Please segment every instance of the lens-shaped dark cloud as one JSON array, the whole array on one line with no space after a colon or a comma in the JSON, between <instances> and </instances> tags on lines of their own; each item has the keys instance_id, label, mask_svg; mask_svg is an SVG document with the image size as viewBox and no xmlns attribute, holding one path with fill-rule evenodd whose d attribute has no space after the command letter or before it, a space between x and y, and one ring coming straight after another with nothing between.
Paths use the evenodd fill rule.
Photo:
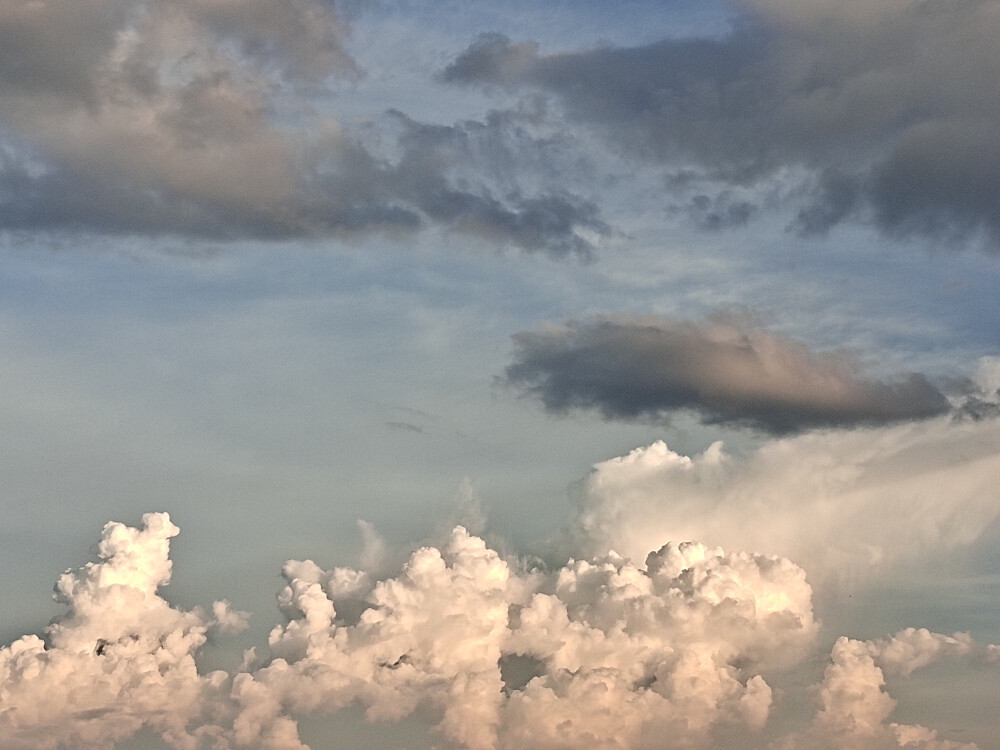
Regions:
<instances>
[{"instance_id":1,"label":"lens-shaped dark cloud","mask_svg":"<svg viewBox=\"0 0 1000 750\"><path fill-rule=\"evenodd\" d=\"M887 233L961 239L983 231L1000 248L1000 204L992 187L1000 182L997 136L1000 122L996 81L1000 79L1000 17L992 0L932 4L891 2L799 3L786 0L742 0L732 32L722 39L668 39L633 48L610 47L543 55L534 43L517 43L499 35L484 35L441 73L444 81L541 90L558 98L570 118L596 126L608 140L643 159L681 166L698 165L705 177L741 186L789 166L815 171L814 194L793 228L803 233L822 232L861 208Z\"/></svg>"},{"instance_id":2,"label":"lens-shaped dark cloud","mask_svg":"<svg viewBox=\"0 0 1000 750\"><path fill-rule=\"evenodd\" d=\"M701 323L652 318L602 321L514 334L515 358L506 371L506 381L539 398L548 410L557 413L576 408L598 410L605 418L626 420L661 419L681 409L697 412L705 422L751 425L777 434L822 426L872 425L928 417L948 412L949 404L945 397L921 374L907 374L892 382L863 378L848 354L812 352L802 343L768 333L733 319Z\"/></svg>"}]
</instances>

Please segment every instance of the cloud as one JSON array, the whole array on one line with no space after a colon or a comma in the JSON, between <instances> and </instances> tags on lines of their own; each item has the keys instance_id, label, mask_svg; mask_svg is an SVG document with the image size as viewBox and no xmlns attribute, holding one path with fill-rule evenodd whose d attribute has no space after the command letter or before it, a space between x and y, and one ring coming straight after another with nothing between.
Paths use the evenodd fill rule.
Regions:
<instances>
[{"instance_id":1,"label":"cloud","mask_svg":"<svg viewBox=\"0 0 1000 750\"><path fill-rule=\"evenodd\" d=\"M771 441L745 456L729 456L718 442L700 455L688 457L670 450L662 441L598 464L576 490L580 511L573 527L574 550L601 550L611 545L629 557L665 540L695 539L725 547L767 551L787 556L805 568L814 582L835 579L848 580L971 544L1000 516L1000 504L991 488L1000 466L1000 421L957 421L944 418L914 424L847 431L817 432Z\"/></svg>"},{"instance_id":2,"label":"cloud","mask_svg":"<svg viewBox=\"0 0 1000 750\"><path fill-rule=\"evenodd\" d=\"M293 222L288 205L296 190L296 142L275 121L275 109L281 106L274 92L357 72L341 46L344 31L336 16L322 4L308 0L289 3L277 14L260 0L238 0L224 5L184 0L150 6L118 0L89 0L86 11L95 17L93 33L78 33L76 19L81 7L73 2L34 3L18 0L0 14L0 39L18 37L13 53L21 63L20 47L32 50L25 67L36 71L30 79L10 76L0 93L6 136L3 184L4 214L10 228L55 228L154 233L170 230L212 236L279 232Z\"/></svg>"},{"instance_id":3,"label":"cloud","mask_svg":"<svg viewBox=\"0 0 1000 750\"><path fill-rule=\"evenodd\" d=\"M759 742L782 693L771 689L767 674L804 666L814 655L819 631L804 570L784 556L724 550L696 542L668 543L649 553L641 566L612 551L550 570L503 557L462 527L455 527L441 546L421 546L401 567L382 574L342 567L325 570L312 561L288 561L283 571L287 584L277 599L287 621L271 630L265 666L199 675L195 659L209 629L241 628L246 617L216 602L213 615L171 607L156 591L170 579L169 541L178 531L164 512L144 515L142 529L108 523L98 550L100 561L61 576L56 593L69 612L46 630L45 640L29 635L0 650L0 727L10 748L105 748L142 730L179 750L208 746L233 750L303 750L297 719L361 705L370 721L395 721L418 711L434 717L445 746L482 750L663 747L714 748L735 729L744 748ZM939 739L932 729L888 722L896 702L883 690L885 673L905 676L943 657L982 657L968 634L945 635L910 627L888 638L865 641L838 639L822 682L816 688L816 714L807 728L780 735L773 747L784 749L917 747L926 750L974 749Z\"/></svg>"},{"instance_id":4,"label":"cloud","mask_svg":"<svg viewBox=\"0 0 1000 750\"><path fill-rule=\"evenodd\" d=\"M564 168L558 161L559 144L530 134L530 115L518 117L515 113L491 113L484 122L468 121L449 126L422 124L395 110L388 114L397 131L399 156L395 163L381 167L387 193L412 206L429 218L455 231L532 251L543 251L555 256L575 255L589 259L596 247L595 240L612 234L595 204L562 187ZM519 183L533 173L539 175L540 188L526 196Z\"/></svg>"},{"instance_id":5,"label":"cloud","mask_svg":"<svg viewBox=\"0 0 1000 750\"><path fill-rule=\"evenodd\" d=\"M212 616L200 610L184 611L173 608L157 594L157 588L169 582L172 563L168 557L169 539L179 532L165 513L144 515L141 530L109 522L97 551L102 561L62 575L56 585L56 597L69 611L45 629L45 639L28 634L0 651L0 730L7 748L51 750L61 747L90 748L107 747L147 726L174 747L195 747L202 738L218 737L222 730L213 723L213 711L219 708L219 691L230 679L223 671L199 675L193 655L205 642L210 629L229 630L244 628L246 615L232 612L224 602L215 603Z\"/></svg>"},{"instance_id":6,"label":"cloud","mask_svg":"<svg viewBox=\"0 0 1000 750\"><path fill-rule=\"evenodd\" d=\"M944 655L961 656L969 654L973 648L972 640L967 633L957 633L952 636L933 633L924 628L919 629L907 628L898 633L890 639L879 639L869 643L869 649L874 659L884 671L908 676L914 671L929 665Z\"/></svg>"},{"instance_id":7,"label":"cloud","mask_svg":"<svg viewBox=\"0 0 1000 750\"><path fill-rule=\"evenodd\" d=\"M6 4L0 14L0 80L3 93L16 99L43 94L54 97L56 105L77 101L96 104L111 92L105 87L116 84L118 95L151 94L162 80L154 66L158 63L205 65L206 59L183 61L164 54L184 50L201 56L214 57L202 46L207 36L235 47L231 59L246 58L286 80L319 80L331 74L358 74L357 66L342 46L347 29L327 5L307 0L293 0L278 10L264 0L236 0L222 5L204 0L171 0L152 9L130 0L56 0L42 4L20 1ZM179 38L184 31L196 38L186 40ZM222 66L223 54L214 58Z\"/></svg>"},{"instance_id":8,"label":"cloud","mask_svg":"<svg viewBox=\"0 0 1000 750\"><path fill-rule=\"evenodd\" d=\"M455 171L462 158L474 156L473 123L436 130L394 113L397 161L365 145L361 133L347 131L321 110L319 94L334 79L356 80L363 75L344 47L350 29L330 4L314 0L295 0L277 7L263 0L238 0L226 3L180 0L150 6L127 0L88 0L84 14L81 4L64 1L42 4L18 0L0 11L0 221L2 229L186 236L216 240L348 237L371 232L409 233L429 224L501 245L554 254L588 256L608 229L594 204L551 181L528 191L513 179L501 188L493 177L505 157L501 152L471 182ZM501 144L509 132L497 119L479 126ZM539 150L526 135L519 142Z\"/></svg>"},{"instance_id":9,"label":"cloud","mask_svg":"<svg viewBox=\"0 0 1000 750\"><path fill-rule=\"evenodd\" d=\"M785 559L741 553L728 554L696 544L670 545L648 556L645 571L613 553L593 562L573 561L560 571L516 570L478 538L457 526L441 549L426 546L413 553L397 576L378 580L364 571L342 568L325 571L310 561L289 561L283 568L288 584L278 597L289 624L275 627L269 638L270 664L253 672L197 674L194 658L210 627L240 627L244 618L217 602L214 617L173 609L155 591L169 580L168 540L178 532L165 513L145 515L142 530L108 523L98 552L102 560L62 576L56 589L70 613L46 630L46 641L28 635L0 651L0 728L13 748L101 747L146 728L174 747L189 748L213 740L221 747L302 748L292 716L332 712L359 702L371 720L398 720L423 705L440 716L439 731L457 747L565 746L590 737L610 748L626 730L630 747L650 746L662 728L703 740L714 723L733 721L759 730L767 715L772 693L755 669L784 664L809 647L816 631L803 572ZM536 677L504 692L503 660L519 656L538 665ZM626 728L600 717L619 701ZM560 714L560 737L551 736L553 711Z\"/></svg>"},{"instance_id":10,"label":"cloud","mask_svg":"<svg viewBox=\"0 0 1000 750\"><path fill-rule=\"evenodd\" d=\"M894 658L902 651L910 651L904 674L919 666L925 666L943 655L941 644L947 644L955 655L966 654L972 649L970 639L962 634L951 637L922 630L906 629L887 640L867 642L841 637L835 644L819 690L820 707L810 728L801 734L785 738L779 746L782 750L802 750L835 747L851 750L910 748L926 750L975 750L975 744L940 740L936 731L917 725L909 725L887 722L897 703L884 689L884 672L886 662L898 668Z\"/></svg>"},{"instance_id":11,"label":"cloud","mask_svg":"<svg viewBox=\"0 0 1000 750\"><path fill-rule=\"evenodd\" d=\"M396 720L423 706L439 715L438 731L457 746L473 748L611 746L654 747L668 730L687 743L704 743L715 724L732 722L758 730L767 718L772 692L756 669L788 663L808 648L815 635L809 588L800 569L785 559L713 550L698 544L669 545L649 555L644 570L613 553L592 561L572 561L560 571L518 570L459 526L443 547L417 549L398 576L376 583L356 570L323 571L310 562L286 564L288 584L280 599L292 622L271 632L270 651L277 659L251 676L237 676L234 693L242 708L235 725L248 736L266 736L290 713L328 712L359 701L369 719ZM504 666L516 658L534 666L523 685L504 684ZM359 615L339 615L338 602L360 600L368 605ZM261 703L273 707L269 718L260 709Z\"/></svg>"},{"instance_id":12,"label":"cloud","mask_svg":"<svg viewBox=\"0 0 1000 750\"><path fill-rule=\"evenodd\" d=\"M731 32L722 38L668 39L636 47L601 47L579 51L545 54L533 43L516 43L498 34L483 35L444 70L441 79L454 83L536 89L555 96L571 119L594 126L611 142L644 161L657 160L673 169L694 169L706 178L737 186L768 178L784 168L803 168L817 176L811 198L793 227L803 232L821 232L865 206L867 215L889 234L922 234L949 241L987 232L993 248L1000 247L1000 204L989 186L997 182L1000 169L995 133L1000 123L992 95L1000 70L1000 55L994 41L1000 31L1000 16L991 0L935 5L892 2L796 3L785 0L744 0L737 4Z\"/></svg>"},{"instance_id":13,"label":"cloud","mask_svg":"<svg viewBox=\"0 0 1000 750\"><path fill-rule=\"evenodd\" d=\"M705 194L699 194L693 197L687 207L687 211L696 224L702 229L714 231L744 227L758 210L758 206L748 201L742 200L734 200L729 191L725 191L713 199Z\"/></svg>"},{"instance_id":14,"label":"cloud","mask_svg":"<svg viewBox=\"0 0 1000 750\"><path fill-rule=\"evenodd\" d=\"M819 426L844 426L887 423L942 414L950 408L947 399L921 374L908 374L891 383L861 377L855 362L843 353L813 353L802 343L768 333L739 319L719 319L702 324L658 318L621 318L513 334L515 359L505 372L505 381L538 397L549 411L560 413L573 408L595 409L608 419L661 419L678 410L695 410L705 422L752 425L778 434Z\"/></svg>"}]
</instances>

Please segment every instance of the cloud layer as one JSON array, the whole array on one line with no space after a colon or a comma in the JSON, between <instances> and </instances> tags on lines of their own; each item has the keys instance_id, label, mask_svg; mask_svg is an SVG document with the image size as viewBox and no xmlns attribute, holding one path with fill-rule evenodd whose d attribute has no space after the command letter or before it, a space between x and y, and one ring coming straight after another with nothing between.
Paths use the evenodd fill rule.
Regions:
<instances>
[{"instance_id":1,"label":"cloud layer","mask_svg":"<svg viewBox=\"0 0 1000 750\"><path fill-rule=\"evenodd\" d=\"M497 87L529 96L481 119L446 125L416 122L399 113L368 112L359 127L337 122L337 83L363 81L365 73L348 51L351 26L331 2L296 0L277 10L261 0L240 0L220 6L200 0L171 0L152 7L132 0L38 3L16 0L0 11L0 227L10 230L42 230L198 237L215 239L349 237L371 232L408 233L429 225L529 251L589 256L612 231L595 198L599 186L569 188L589 156L580 151L554 175L543 176L538 167L582 126L600 132L607 152L659 165L698 227L714 230L744 226L766 208L759 187L778 183L796 212L789 226L801 234L822 233L849 217L871 220L889 235L923 235L947 242L983 235L993 249L1000 245L1000 205L992 188L1000 174L994 83L1000 75L1000 19L991 0L934 5L854 1L830 7L777 0L743 0L736 4L731 33L723 37L667 39L636 47L602 47L545 55L536 44L485 34L442 71L437 82ZM373 130L388 131L395 116L405 124L385 142L365 138Z\"/></svg>"},{"instance_id":2,"label":"cloud layer","mask_svg":"<svg viewBox=\"0 0 1000 750\"><path fill-rule=\"evenodd\" d=\"M370 150L359 133L346 132L328 112L331 81L357 81L363 74L345 49L349 28L329 2L295 0L278 8L260 0L239 0L221 5L197 0L178 0L150 5L127 0L37 3L17 0L0 11L0 229L28 231L84 231L113 234L168 235L214 239L349 237L368 232L408 233L428 224L530 251L588 256L595 238L609 231L592 203L550 182L530 190L494 179L506 153L469 181L457 167L476 152L475 123L434 129L401 117L390 142L393 159ZM510 147L539 148L526 136L511 139ZM496 142L507 141L511 129L489 127Z\"/></svg>"},{"instance_id":3,"label":"cloud layer","mask_svg":"<svg viewBox=\"0 0 1000 750\"><path fill-rule=\"evenodd\" d=\"M800 342L776 336L736 319L722 319L701 324L660 318L612 319L514 334L515 358L506 371L506 381L538 397L549 411L560 413L573 408L595 409L608 419L661 419L678 410L693 410L707 423L746 424L778 433L820 426L878 424L943 414L950 408L947 399L921 374L908 374L891 383L862 378L853 359L841 353L815 354Z\"/></svg>"},{"instance_id":4,"label":"cloud layer","mask_svg":"<svg viewBox=\"0 0 1000 750\"><path fill-rule=\"evenodd\" d=\"M805 168L811 175L810 196L793 226L803 233L823 232L852 214L863 213L890 234L921 233L948 240L986 231L994 248L1000 247L1000 204L990 187L1000 179L1000 152L993 136L999 126L994 83L1000 75L1000 55L994 41L1000 31L1000 14L991 0L936 4L853 0L836 4L782 0L740 0L731 32L723 38L668 39L637 47L606 47L544 55L534 42L515 42L496 34L483 36L443 71L444 81L541 90L557 99L572 120L593 125L613 144L644 160L660 160L674 176L736 186L751 184L787 168Z\"/></svg>"}]
</instances>

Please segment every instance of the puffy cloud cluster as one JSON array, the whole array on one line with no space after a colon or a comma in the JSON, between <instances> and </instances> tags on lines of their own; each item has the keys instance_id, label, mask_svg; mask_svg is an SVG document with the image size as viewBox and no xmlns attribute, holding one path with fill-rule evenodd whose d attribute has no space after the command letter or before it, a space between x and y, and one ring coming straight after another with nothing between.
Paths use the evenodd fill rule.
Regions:
<instances>
[{"instance_id":1,"label":"puffy cloud cluster","mask_svg":"<svg viewBox=\"0 0 1000 750\"><path fill-rule=\"evenodd\" d=\"M474 748L659 747L664 731L677 738L678 747L704 745L716 724L728 722L759 730L767 719L773 694L759 670L786 664L805 652L815 637L810 590L802 570L786 559L742 553L729 554L694 543L670 544L649 555L644 569L613 553L592 561L571 561L557 572L518 571L460 526L442 549L426 547L414 552L399 576L375 583L363 572L339 568L326 573L311 562L286 564L282 606L295 619L271 632L269 647L275 659L262 670L235 678L234 695L242 709L235 723L237 740L285 736L287 714L335 710L360 701L370 719L399 719L423 705L441 715L437 730L456 746Z\"/></svg>"},{"instance_id":2,"label":"puffy cloud cluster","mask_svg":"<svg viewBox=\"0 0 1000 750\"><path fill-rule=\"evenodd\" d=\"M282 705L298 712L333 711L360 700L371 719L400 719L425 701L443 711L442 728L456 741L472 747L490 747L495 740L497 708L501 697L501 680L498 665L506 626L509 591L512 585L507 565L480 540L457 528L445 549L422 548L411 556L401 576L376 583L362 572L344 569L325 572L311 562L285 564L289 584L279 597L284 610L295 618L287 626L274 629L268 640L275 661L252 676L240 675L233 692L242 709L235 725L238 740L273 734L274 720L283 721L283 714L275 713ZM347 613L353 609L356 622L346 623L336 609L342 599ZM260 708L264 695L271 714Z\"/></svg>"},{"instance_id":3,"label":"puffy cloud cluster","mask_svg":"<svg viewBox=\"0 0 1000 750\"><path fill-rule=\"evenodd\" d=\"M179 532L165 513L146 514L140 529L109 522L94 561L59 578L55 596L68 610L39 636L27 635L0 650L0 735L10 748L105 750L143 730L177 750L305 750L298 720L360 706L370 722L429 721L441 746L474 750L677 749L870 750L976 750L919 724L894 721L896 702L886 687L944 658L998 664L996 644L978 648L966 632L947 635L912 627L875 640L836 638L823 677L797 700L789 700L788 679L816 681L811 667L834 637L815 618L813 584L831 575L850 575L871 565L925 555L975 540L1000 514L992 486L1000 472L1000 423L990 419L937 420L899 426L810 434L773 441L746 458L727 456L719 443L694 459L672 452L662 442L598 465L580 487L582 505L569 539L574 556L559 567L502 555L460 525L440 545L419 547L397 569L373 528L362 523L364 568L323 568L311 560L286 562L278 606L286 618L234 673L198 671L198 652L211 633L243 628L247 616L218 601L209 611L173 608L158 592L170 580L169 540ZM987 361L978 376L983 395L993 388L995 366Z\"/></svg>"},{"instance_id":4,"label":"puffy cloud cluster","mask_svg":"<svg viewBox=\"0 0 1000 750\"><path fill-rule=\"evenodd\" d=\"M864 212L888 233L924 233L952 239L985 230L995 248L1000 234L1000 203L991 187L1000 174L994 82L1000 75L1000 54L994 41L1000 31L1000 14L992 0L951 3L929 3L866 0L832 3L785 0L740 0L730 34L724 37L667 39L637 47L601 47L574 52L543 54L535 43L516 43L498 35L483 35L443 72L448 81L540 90L560 101L571 119L596 126L608 140L645 160L660 159L681 181L729 187L744 186L788 168L804 168L810 175L809 199L793 225L802 233L823 232L851 215Z\"/></svg>"},{"instance_id":5,"label":"puffy cloud cluster","mask_svg":"<svg viewBox=\"0 0 1000 750\"><path fill-rule=\"evenodd\" d=\"M792 662L810 646L815 633L809 590L803 571L786 559L737 553L730 554L695 543L670 544L649 555L643 572L614 555L596 563L572 562L559 573L553 594L537 594L518 614L518 627L512 630L512 649L541 661L546 671L511 696L507 711L508 740L503 747L573 748L581 746L647 748L660 747L666 735L679 747L707 745L714 727L723 722L740 724L750 731L762 729L769 715L773 692L758 670Z\"/></svg>"},{"instance_id":6,"label":"puffy cloud cluster","mask_svg":"<svg viewBox=\"0 0 1000 750\"><path fill-rule=\"evenodd\" d=\"M168 541L178 530L163 513L145 515L142 530L109 523L98 551L102 560L62 576L56 589L69 614L47 629L45 640L29 635L0 651L0 725L9 747L103 749L145 727L174 748L301 748L294 717L363 705L370 720L397 720L421 708L439 716L438 731L452 746L474 748L659 747L664 731L677 738L677 747L704 746L719 723L759 730L767 720L773 695L761 671L792 663L809 649L816 635L809 588L802 570L783 558L715 550L696 543L670 544L649 555L643 568L613 553L589 562L576 559L557 571L529 570L507 560L459 526L443 546L417 549L397 575L377 581L366 572L339 567L326 572L310 561L287 563L279 604L291 620L271 631L268 664L252 672L198 674L194 657L209 628L239 626L243 619L217 603L213 615L174 609L156 593L169 579Z\"/></svg>"},{"instance_id":7,"label":"puffy cloud cluster","mask_svg":"<svg viewBox=\"0 0 1000 750\"><path fill-rule=\"evenodd\" d=\"M890 383L863 378L851 356L841 353L813 353L802 343L768 333L742 319L720 319L701 324L653 317L612 319L514 334L515 360L506 370L506 381L538 396L549 411L562 412L574 407L595 409L610 419L661 419L678 410L694 410L710 423L748 424L774 432L790 432L818 426L877 424L939 415L949 410L949 402L924 376L912 373Z\"/></svg>"},{"instance_id":8,"label":"puffy cloud cluster","mask_svg":"<svg viewBox=\"0 0 1000 750\"><path fill-rule=\"evenodd\" d=\"M244 626L244 616L218 601L210 614L199 610L183 611L171 607L156 591L170 581L169 539L179 532L165 513L147 514L140 530L109 522L98 550L101 561L64 574L56 585L56 599L68 607L67 614L45 629L45 639L29 634L0 650L0 733L7 749L54 750L61 747L106 748L145 727L159 734L171 747L192 750L202 741L222 736L222 728L214 723L223 707L217 699L230 677L222 671L199 675L194 654L205 642L210 630L234 630Z\"/></svg>"}]
</instances>

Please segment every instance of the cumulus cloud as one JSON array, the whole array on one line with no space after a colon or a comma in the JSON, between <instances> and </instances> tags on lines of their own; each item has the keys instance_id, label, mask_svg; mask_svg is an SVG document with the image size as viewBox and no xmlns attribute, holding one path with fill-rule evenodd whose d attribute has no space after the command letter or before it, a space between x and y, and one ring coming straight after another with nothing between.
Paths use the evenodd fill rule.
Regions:
<instances>
[{"instance_id":1,"label":"cumulus cloud","mask_svg":"<svg viewBox=\"0 0 1000 750\"><path fill-rule=\"evenodd\" d=\"M730 34L722 38L668 39L637 47L604 47L544 55L534 43L518 43L496 34L482 36L443 71L442 79L458 83L537 89L556 96L572 119L594 125L611 141L645 160L656 159L676 169L695 169L705 177L733 185L753 183L786 167L802 167L816 175L812 197L793 226L801 232L823 232L865 204L866 213L887 233L922 233L949 240L983 231L1000 247L1000 204L989 186L997 182L1000 166L995 134L999 125L993 86L1000 74L1000 55L994 41L1000 31L1000 16L991 0L942 4L855 1L832 4L783 0L740 0Z\"/></svg>"},{"instance_id":2,"label":"cumulus cloud","mask_svg":"<svg viewBox=\"0 0 1000 750\"><path fill-rule=\"evenodd\" d=\"M221 736L222 729L213 722L222 706L217 699L230 676L220 671L199 675L194 656L213 628L223 631L243 628L246 616L217 601L212 612L176 610L157 594L157 589L169 582L172 564L168 557L169 539L179 532L165 513L144 515L141 530L109 522L97 551L101 561L64 574L56 584L56 600L67 606L67 613L45 629L45 639L29 634L0 650L0 730L6 748L30 750L53 750L64 747L104 749L146 727L177 748L194 748L202 740Z\"/></svg>"},{"instance_id":3,"label":"cumulus cloud","mask_svg":"<svg viewBox=\"0 0 1000 750\"><path fill-rule=\"evenodd\" d=\"M768 684L768 672L801 666L814 655L818 631L805 571L784 556L728 551L696 542L668 543L649 553L640 565L612 551L550 570L505 558L460 526L440 545L417 548L402 567L384 575L343 567L325 570L312 561L288 561L283 571L287 584L277 598L288 622L271 630L265 665L251 671L198 673L195 657L209 629L240 628L246 617L216 602L213 615L171 607L156 591L170 579L169 539L178 532L165 513L144 515L142 529L108 523L98 550L100 560L60 577L56 593L69 612L46 630L45 640L29 635L0 650L0 727L10 748L107 748L143 729L175 749L305 750L296 720L360 704L371 721L396 721L418 710L437 718L436 731L446 746L476 750L600 748L720 748L718 732L737 728L745 748L759 742L780 695ZM896 702L884 690L884 673L905 676L943 657L968 657L976 648L967 634L945 635L911 628L875 641L837 640L822 683L815 687L816 714L807 728L779 736L775 748L916 748L935 750L975 748L939 739L933 729L889 722Z\"/></svg>"},{"instance_id":4,"label":"cumulus cloud","mask_svg":"<svg viewBox=\"0 0 1000 750\"><path fill-rule=\"evenodd\" d=\"M548 410L558 413L574 408L595 409L608 419L661 419L680 409L693 410L707 423L747 424L780 434L812 427L887 423L942 414L950 408L947 400L923 375L909 373L892 383L863 378L854 360L842 353L813 353L801 342L773 335L737 319L720 319L701 324L658 318L622 318L548 328L514 334L515 358L506 371L506 381L539 398Z\"/></svg>"},{"instance_id":5,"label":"cumulus cloud","mask_svg":"<svg viewBox=\"0 0 1000 750\"><path fill-rule=\"evenodd\" d=\"M970 653L973 648L972 640L967 633L956 633L951 636L931 632L926 629L906 628L889 639L880 639L869 642L869 650L879 667L888 672L908 676L914 671L929 665L943 656L962 656Z\"/></svg>"},{"instance_id":6,"label":"cumulus cloud","mask_svg":"<svg viewBox=\"0 0 1000 750\"><path fill-rule=\"evenodd\" d=\"M588 255L607 228L591 201L550 184L531 189L494 185L489 168L471 184L453 173L446 144L426 137L427 128L409 120L399 137L397 161L374 152L310 102L334 78L356 79L363 74L344 48L349 28L331 4L314 0L296 0L276 6L263 0L240 0L224 3L178 0L151 5L128 0L36 3L16 0L0 11L0 229L87 231L116 234L177 235L216 239L350 236L365 232L412 232L427 223L528 251ZM468 128L455 125L456 140Z\"/></svg>"},{"instance_id":7,"label":"cumulus cloud","mask_svg":"<svg viewBox=\"0 0 1000 750\"><path fill-rule=\"evenodd\" d=\"M907 674L914 669L931 663L942 655L942 644L947 644L955 654L966 654L971 648L970 640L961 634L951 637L922 630L907 629L886 640L867 642L841 637L835 644L819 690L819 708L811 727L803 733L784 738L779 747L783 750L803 750L836 747L846 750L891 750L897 748L909 748L927 750L975 750L976 745L939 739L937 731L921 726L888 722L897 702L885 691L884 666L886 662ZM901 662L896 659L904 652L907 657Z\"/></svg>"},{"instance_id":8,"label":"cumulus cloud","mask_svg":"<svg viewBox=\"0 0 1000 750\"><path fill-rule=\"evenodd\" d=\"M849 431L816 432L769 442L745 456L730 456L719 442L693 458L671 451L663 441L598 464L577 489L580 511L573 530L577 547L596 551L612 544L625 555L636 555L666 539L696 539L724 547L763 550L787 556L803 566L816 581L833 575L850 577L943 550L959 548L976 540L1000 515L1000 505L992 488L1000 466L1000 421L956 421L944 418L920 423Z\"/></svg>"},{"instance_id":9,"label":"cumulus cloud","mask_svg":"<svg viewBox=\"0 0 1000 750\"><path fill-rule=\"evenodd\" d=\"M423 704L439 714L438 731L457 746L473 748L556 747L657 747L666 731L684 745L703 744L720 721L761 729L768 715L772 692L757 670L789 663L808 649L815 635L810 589L800 568L782 558L741 553L730 554L695 543L666 546L648 556L644 569L613 553L591 561L571 561L557 572L519 571L459 526L442 549L425 547L412 554L400 576L375 583L356 571L341 569L324 572L311 563L289 563L284 571L289 583L280 600L293 621L272 631L269 650L278 658L252 676L238 677L234 691L252 734L268 735L285 717L279 706L294 712L331 711L359 701L370 719L399 719ZM338 614L337 602L361 596L368 607L352 618ZM517 685L509 675L516 659L529 665L530 678ZM273 713L265 719L259 708L263 692Z\"/></svg>"}]
</instances>

